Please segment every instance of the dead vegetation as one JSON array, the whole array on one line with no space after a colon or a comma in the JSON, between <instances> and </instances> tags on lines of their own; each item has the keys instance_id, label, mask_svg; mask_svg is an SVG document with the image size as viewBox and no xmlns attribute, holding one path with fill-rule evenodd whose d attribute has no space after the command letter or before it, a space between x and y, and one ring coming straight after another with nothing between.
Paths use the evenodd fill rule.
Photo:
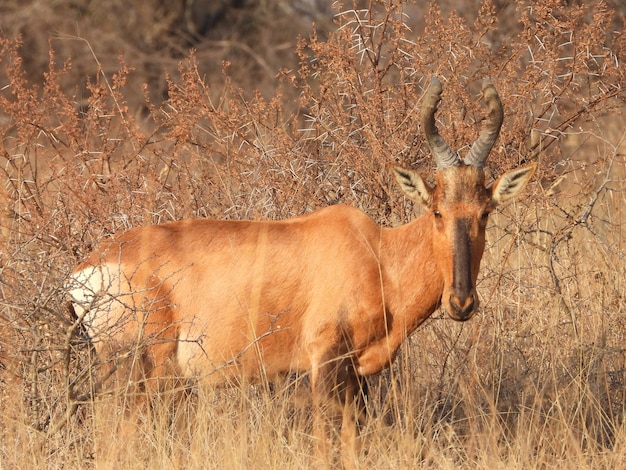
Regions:
<instances>
[{"instance_id":1,"label":"dead vegetation","mask_svg":"<svg viewBox=\"0 0 626 470\"><path fill-rule=\"evenodd\" d=\"M83 76L84 90L68 87L77 73L74 63L52 51L38 80L27 72L26 45L13 38L0 38L0 94L2 193L0 253L0 408L5 419L0 449L2 467L94 466L93 399L92 358L79 324L68 312L65 284L71 269L100 239L129 227L190 217L239 218L286 218L342 201L359 207L382 224L397 224L412 217L413 207L395 190L385 166L393 161L428 170L433 166L419 133L417 112L423 89L434 73L446 83L439 127L453 147L463 149L481 129L480 80L487 75L493 79L505 105L505 123L488 165L494 174L530 160L540 163L540 175L523 200L502 210L492 219L479 285L483 312L463 326L436 317L412 336L391 370L371 380L373 417L365 431L373 435L363 462L380 467L615 467L626 455L626 432L624 427L626 247L625 234L625 97L623 12L598 1L584 4L516 1L505 5L487 2L461 16L431 5L419 30L409 16L417 6L393 1L374 3L368 10L345 4L335 16L336 26L293 43L294 66L270 77L273 85L259 93L241 90L236 77L250 63L235 55L213 81L201 70L203 53L180 51L178 71L159 75L164 90L146 87L138 106L133 68L140 68L132 54ZM181 438L167 433L167 427L147 423L133 441L120 443L118 461L130 467L189 465L196 468L253 466L302 468L307 465L310 448L308 414L297 387L282 383L231 390L199 390L197 419Z\"/></svg>"}]
</instances>

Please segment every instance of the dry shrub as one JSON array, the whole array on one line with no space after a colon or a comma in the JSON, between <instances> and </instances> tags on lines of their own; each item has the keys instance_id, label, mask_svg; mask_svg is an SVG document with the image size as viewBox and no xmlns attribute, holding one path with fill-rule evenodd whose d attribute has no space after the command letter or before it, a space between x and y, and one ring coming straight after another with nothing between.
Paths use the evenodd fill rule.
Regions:
<instances>
[{"instance_id":1,"label":"dry shrub","mask_svg":"<svg viewBox=\"0 0 626 470\"><path fill-rule=\"evenodd\" d=\"M2 411L13 423L3 431L2 459L12 466L21 450L33 466L47 458L83 466L93 459L90 403L94 400L93 360L79 323L67 309L65 283L72 268L99 240L128 227L193 217L278 219L343 201L361 208L382 224L398 224L412 217L413 206L398 195L385 166L394 160L430 173L432 165L419 132L418 111L422 90L434 73L444 81L444 102L439 112L440 128L453 148L464 150L476 138L484 118L479 92L481 78L490 76L501 94L506 114L504 128L487 165L490 175L531 160L541 163L539 180L521 201L501 210L492 220L480 282L483 313L468 324L458 325L437 316L413 336L390 371L371 379L373 419L366 430L367 463L380 466L414 465L448 467L463 465L522 467L555 465L610 466L624 456L624 288L626 283L624 222L624 71L619 61L625 51L623 34L615 29L615 13L602 2L576 6L518 0L513 11L484 1L473 23L431 5L420 34L410 30L405 13L413 7L396 1L376 2L368 9L344 8L336 16L337 28L324 40L316 34L298 44L299 69L280 73L278 92L270 98L241 91L228 78L235 65L224 63L224 80L217 85L204 81L194 53L181 62L178 73L167 76L167 99L162 103L145 89L146 118L139 120L129 109L125 92L131 70L121 59L117 73L98 72L88 83L85 99L67 93L59 85L72 63L57 64L53 51L41 85L31 84L24 73L19 41L0 40L3 198L0 274L0 386L3 392ZM223 463L246 467L259 462L275 467L307 465L308 424L291 387L275 389L266 384L236 393L199 391L200 423L181 442L148 426L134 443L120 443L121 450L137 445L129 466L170 465L178 450L194 468Z\"/></svg>"},{"instance_id":2,"label":"dry shrub","mask_svg":"<svg viewBox=\"0 0 626 470\"><path fill-rule=\"evenodd\" d=\"M34 83L41 83L42 75L48 68L47 50L53 48L60 62L72 59L73 71L60 79L59 84L64 93L75 94L78 102L85 102L90 93L85 84L86 78L96 79L96 62L109 77L117 70L119 53L123 54L134 70L124 92L131 112L145 112L141 86L145 84L159 105L167 95L166 73L176 72L177 63L186 56L190 48L196 48L201 73L212 83L220 83L220 62L233 61L239 65L230 74L230 79L247 93L257 89L270 97L275 89L275 76L281 68L294 67L297 63L294 48L298 35L310 33L312 20L324 31L332 26L332 13L325 0L280 0L271 2L256 0L226 0L192 1L148 0L139 1L111 0L104 3L87 0L56 0L45 2L34 0L4 0L0 8L0 30L8 37L21 37L24 42L23 55L25 72Z\"/></svg>"}]
</instances>

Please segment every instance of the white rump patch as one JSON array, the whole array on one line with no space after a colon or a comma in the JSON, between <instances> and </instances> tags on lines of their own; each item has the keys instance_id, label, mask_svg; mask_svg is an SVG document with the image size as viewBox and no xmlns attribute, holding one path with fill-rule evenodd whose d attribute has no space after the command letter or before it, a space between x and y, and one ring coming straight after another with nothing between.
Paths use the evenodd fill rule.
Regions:
<instances>
[{"instance_id":1,"label":"white rump patch","mask_svg":"<svg viewBox=\"0 0 626 470\"><path fill-rule=\"evenodd\" d=\"M130 284L120 276L120 270L119 265L105 264L100 266L89 267L73 274L68 286L72 302L79 320L87 327L89 335L93 340L104 334L112 335L111 329L120 319L126 309L123 297L129 300Z\"/></svg>"}]
</instances>

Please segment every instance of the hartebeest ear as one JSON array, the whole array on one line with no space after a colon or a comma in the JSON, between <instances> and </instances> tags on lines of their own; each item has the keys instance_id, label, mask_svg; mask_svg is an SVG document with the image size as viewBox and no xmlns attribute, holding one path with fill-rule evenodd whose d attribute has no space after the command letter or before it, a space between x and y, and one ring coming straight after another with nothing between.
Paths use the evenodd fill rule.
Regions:
<instances>
[{"instance_id":1,"label":"hartebeest ear","mask_svg":"<svg viewBox=\"0 0 626 470\"><path fill-rule=\"evenodd\" d=\"M492 204L494 207L516 196L519 192L526 184L530 179L534 173L537 167L537 163L532 163L532 164L509 171L500 176L493 184L490 188L492 200Z\"/></svg>"},{"instance_id":2,"label":"hartebeest ear","mask_svg":"<svg viewBox=\"0 0 626 470\"><path fill-rule=\"evenodd\" d=\"M401 188L406 195L426 208L428 208L432 205L434 189L427 184L417 172L397 166L392 166L391 169L395 177Z\"/></svg>"}]
</instances>

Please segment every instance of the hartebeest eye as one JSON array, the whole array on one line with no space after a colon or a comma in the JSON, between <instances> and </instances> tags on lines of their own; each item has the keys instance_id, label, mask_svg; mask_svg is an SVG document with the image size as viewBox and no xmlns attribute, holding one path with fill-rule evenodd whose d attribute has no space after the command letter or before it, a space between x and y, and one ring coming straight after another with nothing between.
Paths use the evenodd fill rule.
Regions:
<instances>
[{"instance_id":1,"label":"hartebeest eye","mask_svg":"<svg viewBox=\"0 0 626 470\"><path fill-rule=\"evenodd\" d=\"M482 212L481 217L484 220L488 219L488 218L490 214L490 212L486 210Z\"/></svg>"},{"instance_id":2,"label":"hartebeest eye","mask_svg":"<svg viewBox=\"0 0 626 470\"><path fill-rule=\"evenodd\" d=\"M438 210L434 210L433 213L436 218L440 218L442 217L440 211Z\"/></svg>"}]
</instances>

